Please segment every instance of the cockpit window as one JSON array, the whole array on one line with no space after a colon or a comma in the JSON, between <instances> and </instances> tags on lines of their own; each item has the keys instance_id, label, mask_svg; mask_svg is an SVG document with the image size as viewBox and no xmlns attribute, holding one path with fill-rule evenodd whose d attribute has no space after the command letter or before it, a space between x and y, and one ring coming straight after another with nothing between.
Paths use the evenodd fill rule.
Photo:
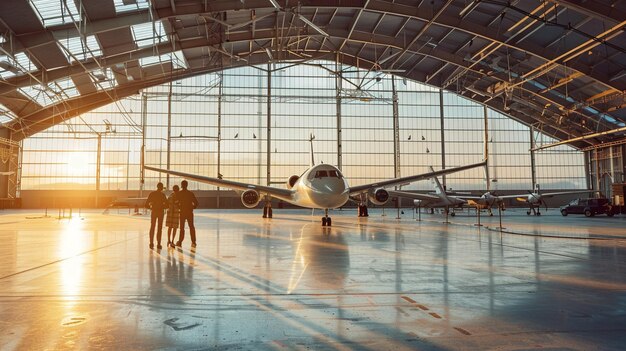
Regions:
<instances>
[{"instance_id":1,"label":"cockpit window","mask_svg":"<svg viewBox=\"0 0 626 351\"><path fill-rule=\"evenodd\" d=\"M321 170L316 172L315 178L321 178L328 177L328 172L324 170Z\"/></svg>"},{"instance_id":2,"label":"cockpit window","mask_svg":"<svg viewBox=\"0 0 626 351\"><path fill-rule=\"evenodd\" d=\"M328 170L329 176L329 177L340 178L341 178L341 174L338 172L334 170L330 170L329 172Z\"/></svg>"},{"instance_id":3,"label":"cockpit window","mask_svg":"<svg viewBox=\"0 0 626 351\"><path fill-rule=\"evenodd\" d=\"M339 171L335 170L319 170L315 172L314 178L324 178L328 177L333 178L337 178L341 179L343 177L341 173Z\"/></svg>"}]
</instances>

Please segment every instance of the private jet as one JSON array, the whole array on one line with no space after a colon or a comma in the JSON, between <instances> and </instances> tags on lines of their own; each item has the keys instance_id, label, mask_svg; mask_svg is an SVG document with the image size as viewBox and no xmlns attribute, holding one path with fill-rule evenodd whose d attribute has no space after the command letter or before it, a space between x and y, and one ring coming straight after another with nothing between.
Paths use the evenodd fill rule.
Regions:
<instances>
[{"instance_id":1,"label":"private jet","mask_svg":"<svg viewBox=\"0 0 626 351\"><path fill-rule=\"evenodd\" d=\"M297 206L308 208L325 210L322 220L322 226L332 226L332 220L328 215L328 210L342 207L351 199L360 199L366 203L368 201L376 205L384 205L390 199L390 193L385 188L402 185L442 175L449 174L487 165L486 160L479 163L420 174L351 187L339 169L331 165L325 164L314 165L313 159L312 166L299 176L294 174L286 182L286 188L280 188L246 183L158 168L147 166L142 166L147 170L168 174L233 190L240 192L243 205L248 208L255 208L262 199L262 195L278 199Z\"/></svg>"}]
</instances>

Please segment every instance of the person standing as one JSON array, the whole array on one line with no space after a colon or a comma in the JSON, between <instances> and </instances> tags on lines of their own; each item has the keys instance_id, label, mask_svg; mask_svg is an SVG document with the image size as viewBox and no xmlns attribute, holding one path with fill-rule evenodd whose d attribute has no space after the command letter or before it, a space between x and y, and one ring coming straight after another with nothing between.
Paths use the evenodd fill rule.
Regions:
<instances>
[{"instance_id":1,"label":"person standing","mask_svg":"<svg viewBox=\"0 0 626 351\"><path fill-rule=\"evenodd\" d=\"M173 193L169 196L168 200L169 206L167 213L166 222L166 226L169 228L167 233L168 237L167 247L175 247L175 242L176 232L179 226L180 216L180 210L178 197L179 189L180 189L178 185L173 185Z\"/></svg>"},{"instance_id":2,"label":"person standing","mask_svg":"<svg viewBox=\"0 0 626 351\"><path fill-rule=\"evenodd\" d=\"M167 199L163 192L163 185L160 181L157 185L157 190L150 193L145 203L145 207L151 209L151 222L149 234L150 241L149 248L152 249L154 248L154 234L155 226L158 221L157 237L158 249L162 248L161 244L162 230L164 216L164 212L168 205Z\"/></svg>"},{"instance_id":3,"label":"person standing","mask_svg":"<svg viewBox=\"0 0 626 351\"><path fill-rule=\"evenodd\" d=\"M196 233L194 223L194 219L193 210L198 206L198 202L195 196L192 192L187 189L188 183L185 179L181 183L182 190L177 194L179 200L180 210L180 234L178 242L177 241L176 246L181 246L184 239L185 220L189 225L190 233L192 242L191 247L194 248L196 247Z\"/></svg>"}]
</instances>

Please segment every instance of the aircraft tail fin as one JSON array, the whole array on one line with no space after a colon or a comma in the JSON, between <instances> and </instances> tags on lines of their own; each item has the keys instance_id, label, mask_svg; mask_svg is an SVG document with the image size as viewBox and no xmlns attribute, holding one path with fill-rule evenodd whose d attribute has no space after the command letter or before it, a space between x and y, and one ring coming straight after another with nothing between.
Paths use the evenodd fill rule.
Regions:
<instances>
[{"instance_id":1,"label":"aircraft tail fin","mask_svg":"<svg viewBox=\"0 0 626 351\"><path fill-rule=\"evenodd\" d=\"M437 177L433 177L432 176L431 181L433 184L435 189L435 193L439 195L444 194L445 194L445 190L444 188ZM431 172L434 172L434 170L432 166L429 167L429 168Z\"/></svg>"},{"instance_id":2,"label":"aircraft tail fin","mask_svg":"<svg viewBox=\"0 0 626 351\"><path fill-rule=\"evenodd\" d=\"M311 132L310 136L310 140L309 138L310 144L310 150L311 162L311 166L314 166L315 164L314 158L313 141L315 138L315 137Z\"/></svg>"}]
</instances>

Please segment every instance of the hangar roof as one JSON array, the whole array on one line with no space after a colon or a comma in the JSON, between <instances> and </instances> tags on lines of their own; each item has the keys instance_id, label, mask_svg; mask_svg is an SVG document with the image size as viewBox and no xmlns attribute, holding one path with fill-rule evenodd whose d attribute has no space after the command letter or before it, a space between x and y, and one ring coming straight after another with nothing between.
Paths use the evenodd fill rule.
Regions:
<instances>
[{"instance_id":1,"label":"hangar roof","mask_svg":"<svg viewBox=\"0 0 626 351\"><path fill-rule=\"evenodd\" d=\"M301 63L317 60L336 61L368 70L386 72L447 89L494 108L560 140L592 135L573 144L580 148L622 140L626 129L626 0L616 0L327 0L2 0L0 4L0 123L11 130L13 140L20 140L77 115L136 93L144 88L191 76L239 66L291 61Z\"/></svg>"}]
</instances>

